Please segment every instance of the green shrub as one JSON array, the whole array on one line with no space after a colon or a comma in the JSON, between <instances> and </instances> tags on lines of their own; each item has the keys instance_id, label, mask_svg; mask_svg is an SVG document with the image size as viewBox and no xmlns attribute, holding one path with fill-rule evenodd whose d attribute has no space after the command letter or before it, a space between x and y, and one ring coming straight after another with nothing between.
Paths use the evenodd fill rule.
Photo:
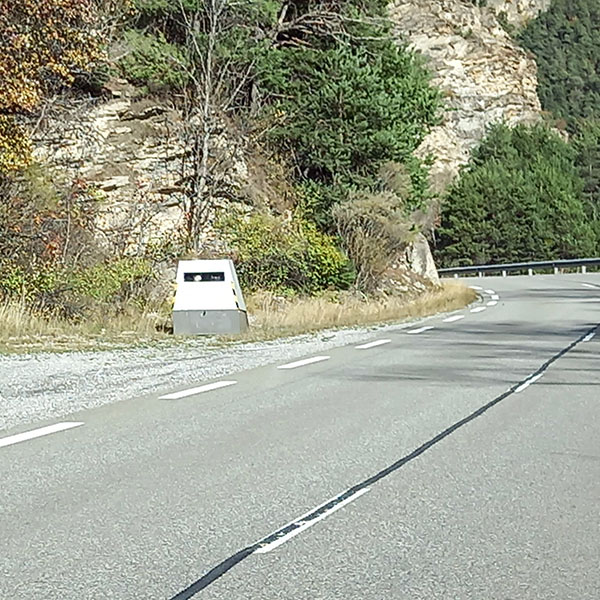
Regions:
<instances>
[{"instance_id":1,"label":"green shrub","mask_svg":"<svg viewBox=\"0 0 600 600\"><path fill-rule=\"evenodd\" d=\"M87 268L82 267L70 268L59 265L41 264L27 268L6 262L0 266L0 298L6 300L19 300L39 312L69 318L83 318L91 310L101 309L116 313L130 301L143 306L145 296L144 289L153 278L151 265L143 259L125 258L96 264Z\"/></svg>"},{"instance_id":2,"label":"green shrub","mask_svg":"<svg viewBox=\"0 0 600 600\"><path fill-rule=\"evenodd\" d=\"M147 86L150 91L162 91L180 88L187 82L187 62L184 54L177 46L166 41L162 33L147 34L134 30L125 32L124 38L129 48L129 53L119 61L119 66L124 77L134 84Z\"/></svg>"},{"instance_id":3,"label":"green shrub","mask_svg":"<svg viewBox=\"0 0 600 600\"><path fill-rule=\"evenodd\" d=\"M250 291L265 289L280 293L290 293L297 292L311 294L330 288L346 288L352 283L353 274L349 261L336 246L332 238L319 232L314 224L294 218L288 220L268 214L256 213L247 218L231 217L222 220L219 224L219 228L233 250L236 268L243 286Z\"/></svg>"},{"instance_id":4,"label":"green shrub","mask_svg":"<svg viewBox=\"0 0 600 600\"><path fill-rule=\"evenodd\" d=\"M581 199L583 184L576 167L574 149L556 134L541 126L532 127L518 126L512 129L500 124L491 128L486 138L474 152L470 164L465 168L459 181L451 187L443 205L441 224L438 233L437 258L445 266L568 258L593 255L596 250L594 234Z\"/></svg>"}]
</instances>

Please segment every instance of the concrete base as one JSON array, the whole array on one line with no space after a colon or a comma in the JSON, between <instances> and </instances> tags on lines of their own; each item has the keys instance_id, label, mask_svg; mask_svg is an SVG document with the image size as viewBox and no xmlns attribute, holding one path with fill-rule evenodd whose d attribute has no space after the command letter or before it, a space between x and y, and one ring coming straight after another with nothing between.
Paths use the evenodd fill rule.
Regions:
<instances>
[{"instance_id":1,"label":"concrete base","mask_svg":"<svg viewBox=\"0 0 600 600\"><path fill-rule=\"evenodd\" d=\"M238 334L248 330L248 321L246 312L235 310L193 310L188 311L173 311L173 331L175 335L227 334Z\"/></svg>"}]
</instances>

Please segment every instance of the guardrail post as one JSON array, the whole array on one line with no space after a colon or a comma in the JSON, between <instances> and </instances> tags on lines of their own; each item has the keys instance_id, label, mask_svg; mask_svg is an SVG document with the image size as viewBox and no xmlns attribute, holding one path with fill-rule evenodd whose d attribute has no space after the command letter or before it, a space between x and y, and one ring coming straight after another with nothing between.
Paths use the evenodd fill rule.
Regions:
<instances>
[{"instance_id":1,"label":"guardrail post","mask_svg":"<svg viewBox=\"0 0 600 600\"><path fill-rule=\"evenodd\" d=\"M458 273L455 273L454 276L455 280L456 279L459 277Z\"/></svg>"},{"instance_id":2,"label":"guardrail post","mask_svg":"<svg viewBox=\"0 0 600 600\"><path fill-rule=\"evenodd\" d=\"M481 278L483 277L483 273L481 272L482 271L478 272L478 277Z\"/></svg>"},{"instance_id":3,"label":"guardrail post","mask_svg":"<svg viewBox=\"0 0 600 600\"><path fill-rule=\"evenodd\" d=\"M533 269L531 268L528 269L528 274L529 276L533 276Z\"/></svg>"},{"instance_id":4,"label":"guardrail post","mask_svg":"<svg viewBox=\"0 0 600 600\"><path fill-rule=\"evenodd\" d=\"M558 267L555 266L554 269L554 273L555 275L559 274L559 270Z\"/></svg>"},{"instance_id":5,"label":"guardrail post","mask_svg":"<svg viewBox=\"0 0 600 600\"><path fill-rule=\"evenodd\" d=\"M587 269L586 265L582 265L581 268L581 272L582 274L586 274L587 270Z\"/></svg>"},{"instance_id":6,"label":"guardrail post","mask_svg":"<svg viewBox=\"0 0 600 600\"><path fill-rule=\"evenodd\" d=\"M506 277L507 276L507 272L508 271L504 270L502 272L502 277Z\"/></svg>"}]
</instances>

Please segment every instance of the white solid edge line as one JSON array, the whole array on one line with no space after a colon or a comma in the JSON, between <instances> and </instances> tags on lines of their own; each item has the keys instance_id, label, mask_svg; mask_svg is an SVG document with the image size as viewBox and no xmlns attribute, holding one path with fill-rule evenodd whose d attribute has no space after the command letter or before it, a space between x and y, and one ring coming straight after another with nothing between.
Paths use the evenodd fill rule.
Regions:
<instances>
[{"instance_id":1,"label":"white solid edge line","mask_svg":"<svg viewBox=\"0 0 600 600\"><path fill-rule=\"evenodd\" d=\"M257 549L254 553L261 554L268 553L291 539L303 531L307 529L316 523L322 520L341 508L368 492L370 488L364 488L345 499L320 515L306 522L303 521L301 517L285 526L281 529L293 524L299 524L299 526L281 537ZM307 516L318 509L318 507L303 516Z\"/></svg>"},{"instance_id":2,"label":"white solid edge line","mask_svg":"<svg viewBox=\"0 0 600 600\"><path fill-rule=\"evenodd\" d=\"M495 300L494 300L487 302L487 306L495 306L499 303Z\"/></svg>"},{"instance_id":3,"label":"white solid edge line","mask_svg":"<svg viewBox=\"0 0 600 600\"><path fill-rule=\"evenodd\" d=\"M164 400L175 400L209 391L237 384L237 381L220 381L217 382L198 387L188 389L173 393L160 396L159 399Z\"/></svg>"},{"instance_id":4,"label":"white solid edge line","mask_svg":"<svg viewBox=\"0 0 600 600\"><path fill-rule=\"evenodd\" d=\"M357 349L367 349L371 348L390 343L393 340L389 339L380 339L382 340L378 340L363 344L354 347Z\"/></svg>"},{"instance_id":5,"label":"white solid edge line","mask_svg":"<svg viewBox=\"0 0 600 600\"><path fill-rule=\"evenodd\" d=\"M595 285L586 283L582 283L581 285L587 288L595 289L599 289Z\"/></svg>"},{"instance_id":6,"label":"white solid edge line","mask_svg":"<svg viewBox=\"0 0 600 600\"><path fill-rule=\"evenodd\" d=\"M495 300L495 301L499 300L499 296L498 294L494 294L491 296L491 300Z\"/></svg>"},{"instance_id":7,"label":"white solid edge line","mask_svg":"<svg viewBox=\"0 0 600 600\"><path fill-rule=\"evenodd\" d=\"M492 295L496 294L495 290L487 289L484 291L488 294Z\"/></svg>"},{"instance_id":8,"label":"white solid edge line","mask_svg":"<svg viewBox=\"0 0 600 600\"><path fill-rule=\"evenodd\" d=\"M477 307L470 310L471 313L478 313L483 311L487 309L486 308L485 306L479 306L481 307Z\"/></svg>"},{"instance_id":9,"label":"white solid edge line","mask_svg":"<svg viewBox=\"0 0 600 600\"><path fill-rule=\"evenodd\" d=\"M432 326L425 326L416 329L410 330L407 332L410 334L417 334L430 330L434 329L434 327Z\"/></svg>"},{"instance_id":10,"label":"white solid edge line","mask_svg":"<svg viewBox=\"0 0 600 600\"><path fill-rule=\"evenodd\" d=\"M540 373L536 375L527 380L522 384L515 389L515 393L518 393L522 391L540 379L543 375L543 373Z\"/></svg>"},{"instance_id":11,"label":"white solid edge line","mask_svg":"<svg viewBox=\"0 0 600 600\"><path fill-rule=\"evenodd\" d=\"M448 323L454 322L465 318L465 315L453 315L455 316L451 316L443 320L443 322Z\"/></svg>"},{"instance_id":12,"label":"white solid edge line","mask_svg":"<svg viewBox=\"0 0 600 600\"><path fill-rule=\"evenodd\" d=\"M297 361L278 366L277 369L291 369L299 367L326 360L330 359L330 356L316 356L310 358Z\"/></svg>"},{"instance_id":13,"label":"white solid edge line","mask_svg":"<svg viewBox=\"0 0 600 600\"><path fill-rule=\"evenodd\" d=\"M84 422L62 422L51 425L6 437L0 439L0 447L8 446L14 444L44 436L84 425Z\"/></svg>"},{"instance_id":14,"label":"white solid edge line","mask_svg":"<svg viewBox=\"0 0 600 600\"><path fill-rule=\"evenodd\" d=\"M592 340L596 334L598 332L594 331L584 337L582 341L584 342L588 342Z\"/></svg>"},{"instance_id":15,"label":"white solid edge line","mask_svg":"<svg viewBox=\"0 0 600 600\"><path fill-rule=\"evenodd\" d=\"M475 286L473 285L468 287L472 288L470 289L478 290L482 290L483 288L479 286Z\"/></svg>"}]
</instances>

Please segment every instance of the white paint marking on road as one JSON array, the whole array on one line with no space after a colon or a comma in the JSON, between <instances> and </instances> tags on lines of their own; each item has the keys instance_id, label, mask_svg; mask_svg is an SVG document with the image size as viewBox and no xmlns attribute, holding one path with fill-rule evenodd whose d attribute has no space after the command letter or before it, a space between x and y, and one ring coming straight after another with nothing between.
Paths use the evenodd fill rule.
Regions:
<instances>
[{"instance_id":1,"label":"white paint marking on road","mask_svg":"<svg viewBox=\"0 0 600 600\"><path fill-rule=\"evenodd\" d=\"M479 306L481 307L477 307L470 310L471 313L478 313L483 311L487 309L486 308L485 306Z\"/></svg>"},{"instance_id":2,"label":"white paint marking on road","mask_svg":"<svg viewBox=\"0 0 600 600\"><path fill-rule=\"evenodd\" d=\"M237 384L237 381L220 381L217 382L198 387L192 388L169 394L158 397L162 400L175 400L205 392L222 388Z\"/></svg>"},{"instance_id":3,"label":"white paint marking on road","mask_svg":"<svg viewBox=\"0 0 600 600\"><path fill-rule=\"evenodd\" d=\"M483 288L479 286L470 286L471 289L476 290L482 290Z\"/></svg>"},{"instance_id":4,"label":"white paint marking on road","mask_svg":"<svg viewBox=\"0 0 600 600\"><path fill-rule=\"evenodd\" d=\"M593 331L584 337L582 341L584 342L588 342L592 340L596 334L597 332L598 331Z\"/></svg>"},{"instance_id":5,"label":"white paint marking on road","mask_svg":"<svg viewBox=\"0 0 600 600\"><path fill-rule=\"evenodd\" d=\"M540 373L528 379L515 389L515 393L518 393L522 391L540 379L543 375L543 373Z\"/></svg>"},{"instance_id":6,"label":"white paint marking on road","mask_svg":"<svg viewBox=\"0 0 600 600\"><path fill-rule=\"evenodd\" d=\"M487 302L487 306L495 306L499 303L495 300L494 300Z\"/></svg>"},{"instance_id":7,"label":"white paint marking on road","mask_svg":"<svg viewBox=\"0 0 600 600\"><path fill-rule=\"evenodd\" d=\"M371 348L390 343L393 340L389 339L380 339L382 340L378 340L360 345L359 345L354 348L359 349L367 349Z\"/></svg>"},{"instance_id":8,"label":"white paint marking on road","mask_svg":"<svg viewBox=\"0 0 600 600\"><path fill-rule=\"evenodd\" d=\"M311 526L327 517L344 506L355 500L370 490L370 488L364 488L338 503L326 511L312 519L306 521L302 520L319 509L318 507L294 521L281 528L283 529L291 525L299 525L284 535L265 545L257 549L254 553L261 554L268 553L291 539Z\"/></svg>"},{"instance_id":9,"label":"white paint marking on road","mask_svg":"<svg viewBox=\"0 0 600 600\"><path fill-rule=\"evenodd\" d=\"M294 362L278 366L277 369L292 369L303 366L327 360L331 357L328 356L317 356L301 360Z\"/></svg>"},{"instance_id":10,"label":"white paint marking on road","mask_svg":"<svg viewBox=\"0 0 600 600\"><path fill-rule=\"evenodd\" d=\"M0 439L0 447L8 446L14 444L59 432L84 425L84 422L62 422L22 433L13 435Z\"/></svg>"},{"instance_id":11,"label":"white paint marking on road","mask_svg":"<svg viewBox=\"0 0 600 600\"><path fill-rule=\"evenodd\" d=\"M495 295L496 293L495 291L490 289L486 289L485 291L486 293L491 295Z\"/></svg>"},{"instance_id":12,"label":"white paint marking on road","mask_svg":"<svg viewBox=\"0 0 600 600\"><path fill-rule=\"evenodd\" d=\"M598 289L598 287L592 284L586 283L582 283L581 285L587 288L596 289Z\"/></svg>"},{"instance_id":13,"label":"white paint marking on road","mask_svg":"<svg viewBox=\"0 0 600 600\"><path fill-rule=\"evenodd\" d=\"M435 328L432 326L425 326L416 329L410 330L407 332L410 334L417 334L430 330Z\"/></svg>"},{"instance_id":14,"label":"white paint marking on road","mask_svg":"<svg viewBox=\"0 0 600 600\"><path fill-rule=\"evenodd\" d=\"M498 294L495 294L491 295L491 300L499 301L497 300L499 300L499 296Z\"/></svg>"},{"instance_id":15,"label":"white paint marking on road","mask_svg":"<svg viewBox=\"0 0 600 600\"><path fill-rule=\"evenodd\" d=\"M449 323L458 321L465 318L465 315L453 315L455 316L451 316L443 320L443 322Z\"/></svg>"}]
</instances>

